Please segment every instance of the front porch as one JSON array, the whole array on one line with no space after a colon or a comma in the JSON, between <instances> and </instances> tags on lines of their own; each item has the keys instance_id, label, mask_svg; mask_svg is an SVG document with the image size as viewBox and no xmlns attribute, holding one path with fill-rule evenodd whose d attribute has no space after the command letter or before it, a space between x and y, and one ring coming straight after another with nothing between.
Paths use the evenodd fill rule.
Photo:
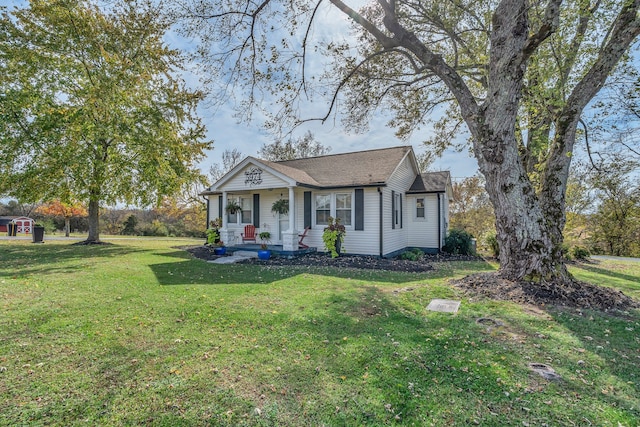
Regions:
<instances>
[{"instance_id":1,"label":"front porch","mask_svg":"<svg viewBox=\"0 0 640 427\"><path fill-rule=\"evenodd\" d=\"M267 245L267 249L271 251L273 256L281 256L290 258L317 252L317 247L312 247L290 251L291 250L284 250L283 245L274 244L272 245ZM231 255L235 252L240 251L258 252L257 251L262 249L260 244L246 244L238 244L231 246L227 246L227 254Z\"/></svg>"}]
</instances>

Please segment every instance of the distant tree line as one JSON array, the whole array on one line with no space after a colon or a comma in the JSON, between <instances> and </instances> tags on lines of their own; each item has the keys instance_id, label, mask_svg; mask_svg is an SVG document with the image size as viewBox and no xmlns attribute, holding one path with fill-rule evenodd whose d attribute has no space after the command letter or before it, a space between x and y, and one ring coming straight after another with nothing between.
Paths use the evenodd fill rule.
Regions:
<instances>
[{"instance_id":1,"label":"distant tree line","mask_svg":"<svg viewBox=\"0 0 640 427\"><path fill-rule=\"evenodd\" d=\"M597 169L586 163L579 164L575 167L568 184L566 201L567 221L564 230L564 251L566 256L586 251L592 254L601 254L636 257L640 257L640 178L637 172L640 168L637 162L619 158L606 167L602 166ZM479 249L489 252L494 251L495 227L493 223L492 208L481 177L471 176L453 184L454 198L450 206L451 217L450 228L464 230L476 238Z\"/></svg>"},{"instance_id":2,"label":"distant tree line","mask_svg":"<svg viewBox=\"0 0 640 427\"><path fill-rule=\"evenodd\" d=\"M109 235L154 236L181 237L205 237L204 232L206 228L206 212L204 203L183 204L166 198L160 206L146 209L136 208L102 208L100 218L100 232ZM44 226L47 233L52 234L63 234L67 228L71 233L87 233L89 225L86 213L82 215L67 217L49 209L49 204L21 204L14 200L10 200L5 203L0 203L0 216L25 216L33 218Z\"/></svg>"}]
</instances>

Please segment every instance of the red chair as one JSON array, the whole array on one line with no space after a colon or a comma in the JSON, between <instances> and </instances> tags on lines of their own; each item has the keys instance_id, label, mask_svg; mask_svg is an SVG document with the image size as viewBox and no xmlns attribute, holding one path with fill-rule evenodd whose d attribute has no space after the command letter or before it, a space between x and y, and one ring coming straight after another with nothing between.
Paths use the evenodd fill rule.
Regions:
<instances>
[{"instance_id":1,"label":"red chair","mask_svg":"<svg viewBox=\"0 0 640 427\"><path fill-rule=\"evenodd\" d=\"M306 236L308 231L309 231L310 227L305 227L305 228L302 234L299 234L298 237L300 237L298 244L298 245L300 249L306 249L310 247L302 242Z\"/></svg>"},{"instance_id":2,"label":"red chair","mask_svg":"<svg viewBox=\"0 0 640 427\"><path fill-rule=\"evenodd\" d=\"M253 225L246 225L244 228L244 233L241 233L242 241L244 243L247 241L252 241L256 243L257 243L256 238L256 227Z\"/></svg>"}]
</instances>

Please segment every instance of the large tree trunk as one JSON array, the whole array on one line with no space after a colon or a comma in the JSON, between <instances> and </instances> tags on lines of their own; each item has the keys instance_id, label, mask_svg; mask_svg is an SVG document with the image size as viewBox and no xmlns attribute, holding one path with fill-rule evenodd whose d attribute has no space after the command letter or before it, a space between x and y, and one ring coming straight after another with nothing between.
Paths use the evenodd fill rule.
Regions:
<instances>
[{"instance_id":1,"label":"large tree trunk","mask_svg":"<svg viewBox=\"0 0 640 427\"><path fill-rule=\"evenodd\" d=\"M65 216L64 218L65 222L65 237L70 237L70 217Z\"/></svg>"},{"instance_id":2,"label":"large tree trunk","mask_svg":"<svg viewBox=\"0 0 640 427\"><path fill-rule=\"evenodd\" d=\"M91 197L89 202L88 211L88 226L89 230L87 239L85 243L99 243L99 199Z\"/></svg>"},{"instance_id":3,"label":"large tree trunk","mask_svg":"<svg viewBox=\"0 0 640 427\"><path fill-rule=\"evenodd\" d=\"M571 277L565 267L561 252L562 234L556 234L557 227L550 226L541 207L541 203L518 157L514 144L503 144L503 162L484 161L482 170L486 178L486 188L495 209L497 238L500 246L500 275L511 280L522 281L566 283Z\"/></svg>"},{"instance_id":4,"label":"large tree trunk","mask_svg":"<svg viewBox=\"0 0 640 427\"><path fill-rule=\"evenodd\" d=\"M503 0L496 9L493 19L487 99L476 114L465 117L474 137L474 152L486 181L486 188L495 210L497 238L500 248L500 276L514 281L554 282L565 282L571 278L563 262L559 245L545 220L543 207L528 174L519 150L516 135L516 126L526 64L524 53L530 47L529 26L525 2L520 0Z\"/></svg>"}]
</instances>

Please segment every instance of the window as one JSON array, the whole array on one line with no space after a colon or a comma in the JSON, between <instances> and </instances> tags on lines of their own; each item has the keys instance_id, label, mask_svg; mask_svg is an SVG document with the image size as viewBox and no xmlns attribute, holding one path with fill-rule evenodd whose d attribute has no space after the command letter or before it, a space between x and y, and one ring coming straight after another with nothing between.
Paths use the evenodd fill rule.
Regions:
<instances>
[{"instance_id":1,"label":"window","mask_svg":"<svg viewBox=\"0 0 640 427\"><path fill-rule=\"evenodd\" d=\"M352 193L342 193L340 194L336 194L336 210L335 217L340 220L341 224L347 226L351 226L352 216Z\"/></svg>"},{"instance_id":2,"label":"window","mask_svg":"<svg viewBox=\"0 0 640 427\"><path fill-rule=\"evenodd\" d=\"M315 196L315 225L328 225L328 218L331 216L339 220L342 225L349 227L353 225L354 196L352 192L347 193L317 194Z\"/></svg>"},{"instance_id":3,"label":"window","mask_svg":"<svg viewBox=\"0 0 640 427\"><path fill-rule=\"evenodd\" d=\"M395 192L394 197L395 197L394 204L394 208L393 212L394 218L394 224L401 227L401 194Z\"/></svg>"},{"instance_id":4,"label":"window","mask_svg":"<svg viewBox=\"0 0 640 427\"><path fill-rule=\"evenodd\" d=\"M416 218L419 218L424 219L425 217L425 207L424 198L417 198L416 201Z\"/></svg>"},{"instance_id":5,"label":"window","mask_svg":"<svg viewBox=\"0 0 640 427\"><path fill-rule=\"evenodd\" d=\"M252 213L251 198L240 198L239 205L241 206L242 210L240 214L241 216L241 223L244 224L248 224L252 223Z\"/></svg>"},{"instance_id":6,"label":"window","mask_svg":"<svg viewBox=\"0 0 640 427\"><path fill-rule=\"evenodd\" d=\"M321 225L328 225L328 219L331 215L331 196L328 194L319 194L315 196L316 216L316 224Z\"/></svg>"},{"instance_id":7,"label":"window","mask_svg":"<svg viewBox=\"0 0 640 427\"><path fill-rule=\"evenodd\" d=\"M234 213L227 213L227 219L229 224L251 224L253 220L252 211L252 201L251 197L236 197L227 199L229 202L234 201L241 207L241 211Z\"/></svg>"}]
</instances>

